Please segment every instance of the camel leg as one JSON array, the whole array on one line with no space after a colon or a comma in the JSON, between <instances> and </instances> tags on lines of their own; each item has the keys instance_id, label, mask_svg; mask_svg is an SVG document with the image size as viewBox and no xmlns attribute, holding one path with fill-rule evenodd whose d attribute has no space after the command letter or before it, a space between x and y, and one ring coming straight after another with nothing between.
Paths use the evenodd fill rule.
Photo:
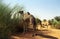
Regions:
<instances>
[{"instance_id":1,"label":"camel leg","mask_svg":"<svg viewBox=\"0 0 60 39\"><path fill-rule=\"evenodd\" d=\"M32 36L34 37L36 33L36 27L34 25L33 30L33 35Z\"/></svg>"}]
</instances>

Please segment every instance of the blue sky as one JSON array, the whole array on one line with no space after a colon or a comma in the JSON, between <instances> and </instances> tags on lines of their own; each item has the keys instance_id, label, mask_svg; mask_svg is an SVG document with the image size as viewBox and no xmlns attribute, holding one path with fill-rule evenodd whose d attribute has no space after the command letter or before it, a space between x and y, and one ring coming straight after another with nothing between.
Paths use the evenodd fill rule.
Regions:
<instances>
[{"instance_id":1,"label":"blue sky","mask_svg":"<svg viewBox=\"0 0 60 39\"><path fill-rule=\"evenodd\" d=\"M19 4L24 5L26 9L26 11L28 11L36 17L42 19L51 19L56 16L60 16L60 0L4 0L4 3L8 4L11 3L10 7L11 6L13 6L18 3Z\"/></svg>"}]
</instances>

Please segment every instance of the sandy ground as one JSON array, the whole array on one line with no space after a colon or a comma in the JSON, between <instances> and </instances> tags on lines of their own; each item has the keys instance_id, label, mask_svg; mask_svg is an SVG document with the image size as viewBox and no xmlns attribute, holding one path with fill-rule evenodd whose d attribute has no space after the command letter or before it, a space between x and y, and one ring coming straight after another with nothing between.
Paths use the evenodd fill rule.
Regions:
<instances>
[{"instance_id":1,"label":"sandy ground","mask_svg":"<svg viewBox=\"0 0 60 39\"><path fill-rule=\"evenodd\" d=\"M36 34L37 35L33 36L33 31L29 32L27 32L24 34L20 34L11 36L12 39L60 39L60 30L56 29L52 29L50 26L46 29L47 28L39 29L39 28L38 26L39 31L35 32Z\"/></svg>"}]
</instances>

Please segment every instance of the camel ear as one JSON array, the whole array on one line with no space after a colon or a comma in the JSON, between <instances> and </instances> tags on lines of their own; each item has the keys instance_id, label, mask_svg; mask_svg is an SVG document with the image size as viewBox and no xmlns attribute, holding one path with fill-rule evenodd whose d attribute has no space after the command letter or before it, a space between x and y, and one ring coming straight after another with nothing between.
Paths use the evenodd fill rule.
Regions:
<instances>
[{"instance_id":1,"label":"camel ear","mask_svg":"<svg viewBox=\"0 0 60 39\"><path fill-rule=\"evenodd\" d=\"M28 15L30 15L29 11L28 13L27 11Z\"/></svg>"},{"instance_id":2,"label":"camel ear","mask_svg":"<svg viewBox=\"0 0 60 39\"><path fill-rule=\"evenodd\" d=\"M23 11L19 11L18 13L23 14Z\"/></svg>"}]
</instances>

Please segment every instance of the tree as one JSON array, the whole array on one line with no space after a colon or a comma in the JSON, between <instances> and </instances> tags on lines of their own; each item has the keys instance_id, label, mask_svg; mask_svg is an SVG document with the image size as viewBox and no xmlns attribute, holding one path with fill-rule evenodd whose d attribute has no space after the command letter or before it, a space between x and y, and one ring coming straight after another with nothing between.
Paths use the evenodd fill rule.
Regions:
<instances>
[{"instance_id":1,"label":"tree","mask_svg":"<svg viewBox=\"0 0 60 39\"><path fill-rule=\"evenodd\" d=\"M36 19L36 24L39 24L37 23L41 24L41 20L37 18Z\"/></svg>"},{"instance_id":2,"label":"tree","mask_svg":"<svg viewBox=\"0 0 60 39\"><path fill-rule=\"evenodd\" d=\"M51 21L52 27L56 28L56 26L58 23L58 21L54 19L51 19Z\"/></svg>"},{"instance_id":3,"label":"tree","mask_svg":"<svg viewBox=\"0 0 60 39\"><path fill-rule=\"evenodd\" d=\"M51 24L52 26L52 21L50 20L48 20L50 26Z\"/></svg>"},{"instance_id":4,"label":"tree","mask_svg":"<svg viewBox=\"0 0 60 39\"><path fill-rule=\"evenodd\" d=\"M46 22L48 20L45 19L42 21Z\"/></svg>"},{"instance_id":5,"label":"tree","mask_svg":"<svg viewBox=\"0 0 60 39\"><path fill-rule=\"evenodd\" d=\"M58 21L60 21L60 16L57 16L53 18L56 19Z\"/></svg>"},{"instance_id":6,"label":"tree","mask_svg":"<svg viewBox=\"0 0 60 39\"><path fill-rule=\"evenodd\" d=\"M56 20L56 27L54 28L60 29L60 16L57 16L53 18Z\"/></svg>"}]
</instances>

